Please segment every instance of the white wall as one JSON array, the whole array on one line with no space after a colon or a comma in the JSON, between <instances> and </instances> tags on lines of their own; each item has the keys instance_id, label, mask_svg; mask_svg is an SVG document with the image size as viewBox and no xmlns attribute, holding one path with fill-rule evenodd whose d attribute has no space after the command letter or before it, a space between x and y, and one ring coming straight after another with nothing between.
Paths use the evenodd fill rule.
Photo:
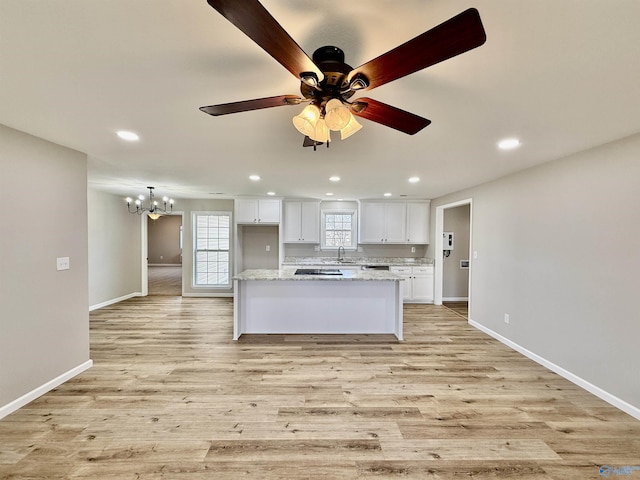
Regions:
<instances>
[{"instance_id":1,"label":"white wall","mask_svg":"<svg viewBox=\"0 0 640 480\"><path fill-rule=\"evenodd\" d=\"M244 270L249 269L279 269L279 226L275 225L239 225L238 229L240 233L242 244L241 248L243 253L242 264ZM268 245L270 249L269 253L265 250Z\"/></svg>"},{"instance_id":2,"label":"white wall","mask_svg":"<svg viewBox=\"0 0 640 480\"><path fill-rule=\"evenodd\" d=\"M640 411L640 384L638 380L640 325L637 302L640 266L640 135L631 137L432 201L432 219L437 206L473 197L473 228L472 249L478 252L478 258L472 261L471 301L470 320L602 390ZM505 312L510 314L510 325L503 322Z\"/></svg>"},{"instance_id":3,"label":"white wall","mask_svg":"<svg viewBox=\"0 0 640 480\"><path fill-rule=\"evenodd\" d=\"M89 188L88 195L89 282L89 305L93 307L118 299L141 293L142 264L141 241L142 222L147 218L128 213L122 197Z\"/></svg>"},{"instance_id":4,"label":"white wall","mask_svg":"<svg viewBox=\"0 0 640 480\"><path fill-rule=\"evenodd\" d=\"M89 366L89 347L87 239L87 202L86 155L0 125L0 191L2 195L3 218L0 239L0 416L8 413L60 383L60 376L75 374ZM55 260L59 257L70 257L70 270L57 271Z\"/></svg>"}]
</instances>

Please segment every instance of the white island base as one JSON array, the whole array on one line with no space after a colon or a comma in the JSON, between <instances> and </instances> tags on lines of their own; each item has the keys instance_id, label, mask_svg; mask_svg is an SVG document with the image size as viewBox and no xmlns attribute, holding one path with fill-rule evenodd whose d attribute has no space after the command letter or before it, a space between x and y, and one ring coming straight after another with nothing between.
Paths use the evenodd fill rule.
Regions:
<instances>
[{"instance_id":1,"label":"white island base","mask_svg":"<svg viewBox=\"0 0 640 480\"><path fill-rule=\"evenodd\" d=\"M277 279L261 280L250 273L263 271L247 271L234 279L234 341L244 334L393 334L401 341L403 337L402 298L399 278L390 275L373 280L368 276L366 280L354 278L321 278L287 279L286 274Z\"/></svg>"}]
</instances>

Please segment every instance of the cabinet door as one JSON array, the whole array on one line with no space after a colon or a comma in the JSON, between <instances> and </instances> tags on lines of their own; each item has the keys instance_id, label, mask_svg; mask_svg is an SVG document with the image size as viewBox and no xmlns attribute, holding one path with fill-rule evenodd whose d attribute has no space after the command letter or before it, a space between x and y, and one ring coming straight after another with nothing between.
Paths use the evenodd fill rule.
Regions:
<instances>
[{"instance_id":1,"label":"cabinet door","mask_svg":"<svg viewBox=\"0 0 640 480\"><path fill-rule=\"evenodd\" d=\"M360 233L360 243L383 243L385 238L385 204L371 203L363 203L361 206Z\"/></svg>"},{"instance_id":2,"label":"cabinet door","mask_svg":"<svg viewBox=\"0 0 640 480\"><path fill-rule=\"evenodd\" d=\"M406 203L390 203L385 205L385 243L406 243Z\"/></svg>"},{"instance_id":3,"label":"cabinet door","mask_svg":"<svg viewBox=\"0 0 640 480\"><path fill-rule=\"evenodd\" d=\"M234 202L234 207L235 213L236 223L254 223L258 221L258 204L257 200L253 199L236 199Z\"/></svg>"},{"instance_id":4,"label":"cabinet door","mask_svg":"<svg viewBox=\"0 0 640 480\"><path fill-rule=\"evenodd\" d=\"M280 223L280 200L260 199L258 202L258 222L263 223Z\"/></svg>"},{"instance_id":5,"label":"cabinet door","mask_svg":"<svg viewBox=\"0 0 640 480\"><path fill-rule=\"evenodd\" d=\"M411 300L412 296L412 282L411 267L391 266L389 270L394 273L402 277L403 279L401 283L403 302L407 302Z\"/></svg>"},{"instance_id":6,"label":"cabinet door","mask_svg":"<svg viewBox=\"0 0 640 480\"><path fill-rule=\"evenodd\" d=\"M429 203L407 203L407 235L406 242L414 244L429 244Z\"/></svg>"},{"instance_id":7,"label":"cabinet door","mask_svg":"<svg viewBox=\"0 0 640 480\"><path fill-rule=\"evenodd\" d=\"M284 242L288 242L288 243L301 241L301 228L302 210L300 202L285 202L284 207Z\"/></svg>"},{"instance_id":8,"label":"cabinet door","mask_svg":"<svg viewBox=\"0 0 640 480\"><path fill-rule=\"evenodd\" d=\"M413 295L412 299L415 301L432 303L434 299L434 279L433 275L415 274L413 277Z\"/></svg>"},{"instance_id":9,"label":"cabinet door","mask_svg":"<svg viewBox=\"0 0 640 480\"><path fill-rule=\"evenodd\" d=\"M301 241L309 243L320 243L320 202L301 202L300 235Z\"/></svg>"}]
</instances>

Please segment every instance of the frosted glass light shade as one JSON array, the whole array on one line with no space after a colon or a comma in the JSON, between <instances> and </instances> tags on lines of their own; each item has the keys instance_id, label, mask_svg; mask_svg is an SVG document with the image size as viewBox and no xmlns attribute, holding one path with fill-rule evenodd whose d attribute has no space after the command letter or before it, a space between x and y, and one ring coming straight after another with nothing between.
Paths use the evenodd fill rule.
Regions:
<instances>
[{"instance_id":1,"label":"frosted glass light shade","mask_svg":"<svg viewBox=\"0 0 640 480\"><path fill-rule=\"evenodd\" d=\"M350 121L351 114L347 107L338 99L335 98L328 101L325 107L325 122L330 130L338 131L344 128Z\"/></svg>"},{"instance_id":2,"label":"frosted glass light shade","mask_svg":"<svg viewBox=\"0 0 640 480\"><path fill-rule=\"evenodd\" d=\"M311 104L306 107L303 110L300 114L293 117L293 123L296 129L302 134L310 137L311 138L315 131L317 122L320 116L320 109L316 106Z\"/></svg>"},{"instance_id":3,"label":"frosted glass light shade","mask_svg":"<svg viewBox=\"0 0 640 480\"><path fill-rule=\"evenodd\" d=\"M308 136L312 139L317 142L330 142L330 135L329 130L324 119L320 117L316 123L315 128L313 134Z\"/></svg>"},{"instance_id":4,"label":"frosted glass light shade","mask_svg":"<svg viewBox=\"0 0 640 480\"><path fill-rule=\"evenodd\" d=\"M351 118L347 124L344 128L340 130L341 136L341 141L349 137L361 129L362 125L358 123L353 115L349 112Z\"/></svg>"},{"instance_id":5,"label":"frosted glass light shade","mask_svg":"<svg viewBox=\"0 0 640 480\"><path fill-rule=\"evenodd\" d=\"M161 215L157 213L147 213L148 217L155 221L156 220L159 218L160 218Z\"/></svg>"}]
</instances>

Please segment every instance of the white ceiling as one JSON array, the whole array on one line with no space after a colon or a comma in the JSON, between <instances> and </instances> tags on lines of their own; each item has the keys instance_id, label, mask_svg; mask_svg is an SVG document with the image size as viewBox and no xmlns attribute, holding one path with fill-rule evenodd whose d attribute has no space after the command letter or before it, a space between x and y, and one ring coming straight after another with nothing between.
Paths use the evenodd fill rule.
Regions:
<instances>
[{"instance_id":1,"label":"white ceiling","mask_svg":"<svg viewBox=\"0 0 640 480\"><path fill-rule=\"evenodd\" d=\"M144 193L147 185L156 185L158 194L184 198L216 198L234 195L262 195L271 190L282 196L322 197L331 190L337 198L379 198L385 192L419 198L433 198L639 132L640 124L639 0L565 0L400 0L263 0L263 4L309 55L320 45L335 45L345 50L346 62L355 68L472 6L479 10L487 35L487 42L479 48L365 93L370 97L430 119L434 123L412 137L364 119L362 131L342 142L337 134L329 149L302 148L302 138L290 121L303 107L287 106L214 118L197 110L201 106L299 92L299 81L202 0L0 0L0 123L89 154L89 185L118 194ZM496 141L512 135L520 138L523 146L514 152L497 151ZM114 134L119 129L135 130L142 140L126 144ZM414 174L422 179L417 185L406 182ZM332 174L343 178L337 185L328 181ZM260 174L261 182L250 182L249 174Z\"/></svg>"}]
</instances>

